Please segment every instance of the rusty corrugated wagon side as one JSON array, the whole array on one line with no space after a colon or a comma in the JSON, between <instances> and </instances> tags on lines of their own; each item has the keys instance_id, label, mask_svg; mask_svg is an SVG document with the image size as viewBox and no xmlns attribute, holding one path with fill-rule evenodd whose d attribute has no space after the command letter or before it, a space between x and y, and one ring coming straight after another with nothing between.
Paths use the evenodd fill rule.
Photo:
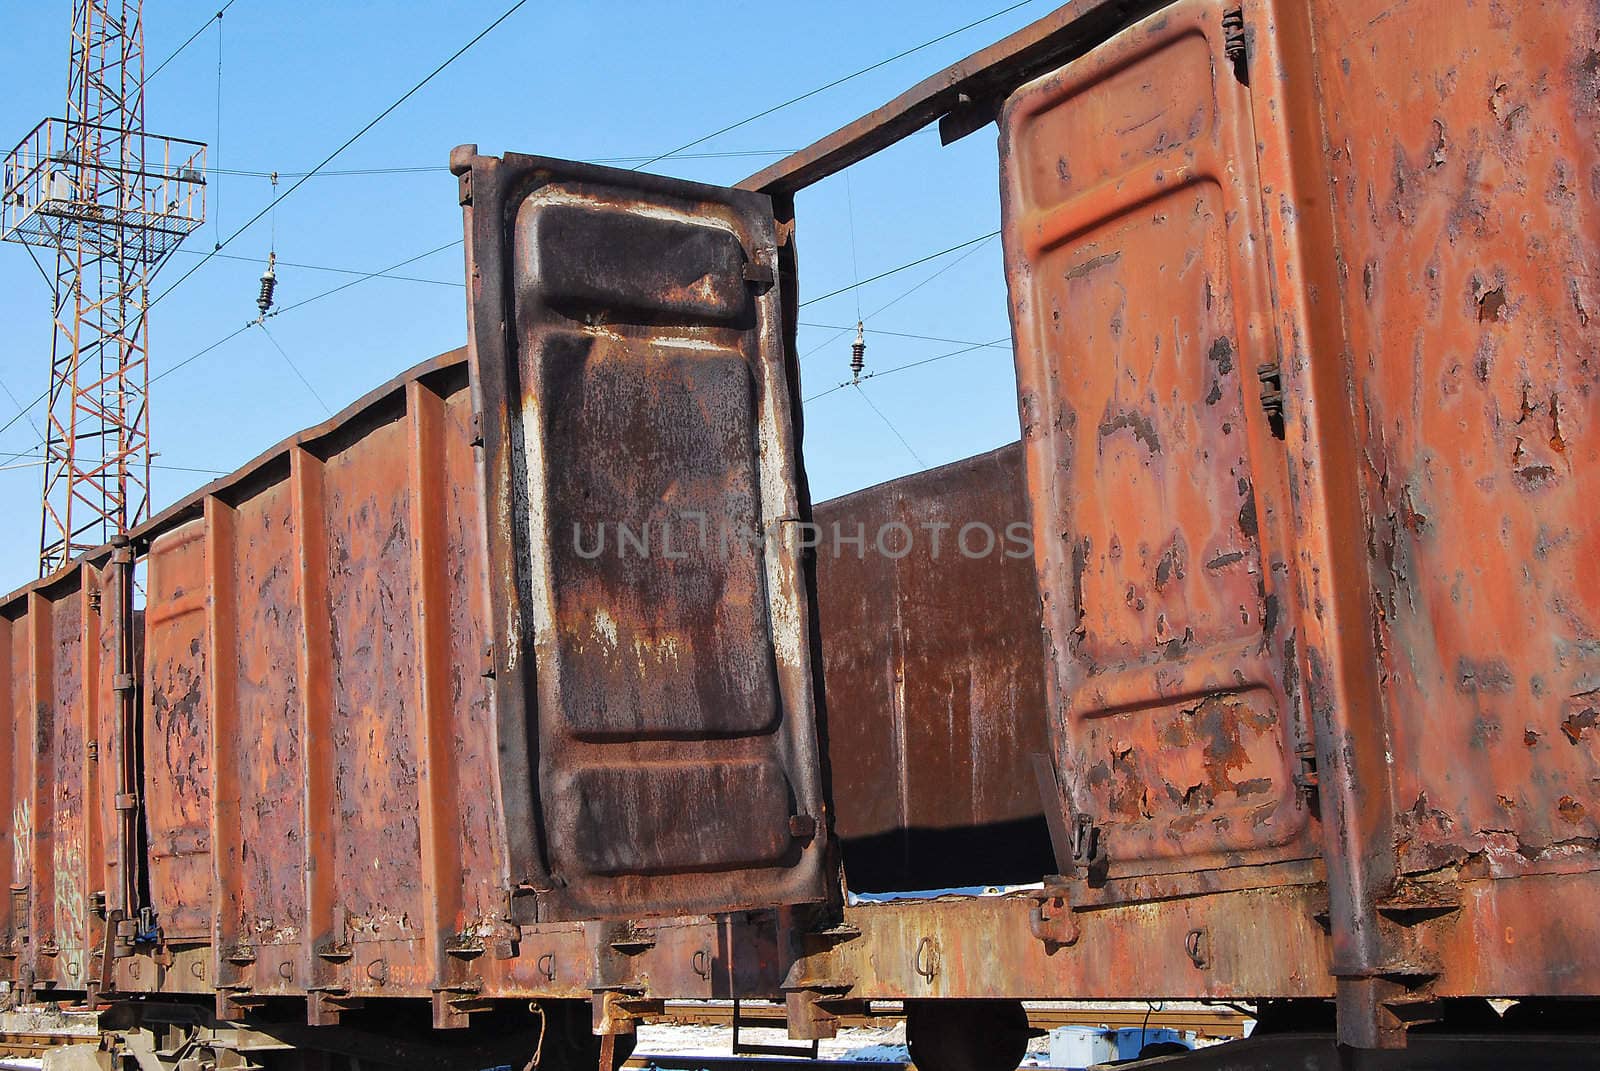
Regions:
<instances>
[{"instance_id":1,"label":"rusty corrugated wagon side","mask_svg":"<svg viewBox=\"0 0 1600 1071\"><path fill-rule=\"evenodd\" d=\"M1591 519L1600 98L1600 16L1591 5L1301 0L1077 0L731 190L532 156L455 154L468 231L469 341L0 605L8 895L0 905L0 961L25 994L91 992L141 1023L246 1022L208 1035L214 1048L270 1037L391 1062L473 1065L551 1034L550 1059L586 1054L592 1025L602 1063L663 998L781 998L796 1038L830 1037L839 1015L875 1000L904 1000L923 1071L988 1071L1020 1056L1020 999L1162 997L1257 1002L1263 1036L1193 1066L1333 1066L1354 1051L1374 1066L1464 1066L1521 1052L1547 1066L1588 1061L1600 984L1600 530ZM800 457L794 193L936 120L948 141L998 122L1004 240L1023 429L1016 448L811 509ZM995 526L1031 519L1032 560L821 557L815 522L947 519L951 510ZM869 886L1039 881L1011 893L857 901L846 894L853 865ZM994 863L939 853L997 830L1015 834Z\"/></svg>"}]
</instances>

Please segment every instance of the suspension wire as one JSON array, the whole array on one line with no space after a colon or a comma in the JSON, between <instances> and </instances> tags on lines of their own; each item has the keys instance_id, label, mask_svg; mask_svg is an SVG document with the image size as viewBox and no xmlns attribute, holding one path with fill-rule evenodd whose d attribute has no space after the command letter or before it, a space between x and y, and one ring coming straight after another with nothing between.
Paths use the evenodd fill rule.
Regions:
<instances>
[{"instance_id":1,"label":"suspension wire","mask_svg":"<svg viewBox=\"0 0 1600 1071\"><path fill-rule=\"evenodd\" d=\"M859 382L849 384L854 387L858 395L890 430L920 467L927 468L926 463L909 443L903 435L871 399Z\"/></svg>"},{"instance_id":2,"label":"suspension wire","mask_svg":"<svg viewBox=\"0 0 1600 1071\"><path fill-rule=\"evenodd\" d=\"M968 345L982 347L996 345L992 343L975 343L970 340L883 329L875 329L875 334L886 336L959 345ZM803 327L836 331L842 333L848 332L851 328L837 325L800 321L797 326Z\"/></svg>"},{"instance_id":3,"label":"suspension wire","mask_svg":"<svg viewBox=\"0 0 1600 1071\"><path fill-rule=\"evenodd\" d=\"M274 316L289 312L338 293L371 279L388 277L388 273L443 251L463 244L464 239L455 239L448 242L374 272L367 273L328 290L324 291L274 312Z\"/></svg>"},{"instance_id":4,"label":"suspension wire","mask_svg":"<svg viewBox=\"0 0 1600 1071\"><path fill-rule=\"evenodd\" d=\"M865 365L866 342L864 336L864 322L861 306L860 274L857 247L857 237L853 209L853 196L849 171L845 171L846 194L853 272L855 283L854 295L857 315L856 336L851 345L851 356L849 366L853 382L858 382Z\"/></svg>"},{"instance_id":5,"label":"suspension wire","mask_svg":"<svg viewBox=\"0 0 1600 1071\"><path fill-rule=\"evenodd\" d=\"M854 282L854 290L859 323L862 318L861 313L860 290L860 273L857 246L857 237L853 209L853 196L849 171L847 168L844 174L846 187L847 215L849 225Z\"/></svg>"},{"instance_id":6,"label":"suspension wire","mask_svg":"<svg viewBox=\"0 0 1600 1071\"><path fill-rule=\"evenodd\" d=\"M272 201L216 246L212 253L220 251L270 212L272 208L292 194L385 118L423 88L464 54L526 4L529 0L516 1L492 22L363 126L307 173L298 179ZM210 260L208 255L149 302L146 309L152 308L203 267Z\"/></svg>"},{"instance_id":7,"label":"suspension wire","mask_svg":"<svg viewBox=\"0 0 1600 1071\"><path fill-rule=\"evenodd\" d=\"M262 322L274 305L277 282L276 270L276 222L277 210L275 202L272 207L270 224L269 253L264 271L259 280L257 303L259 314L257 320L258 324ZM277 171L270 174L271 189L275 199L278 181Z\"/></svg>"},{"instance_id":8,"label":"suspension wire","mask_svg":"<svg viewBox=\"0 0 1600 1071\"><path fill-rule=\"evenodd\" d=\"M233 331L179 362L157 374L151 377L150 384L152 385L169 374L201 357L247 331L256 323L251 319Z\"/></svg>"},{"instance_id":9,"label":"suspension wire","mask_svg":"<svg viewBox=\"0 0 1600 1071\"><path fill-rule=\"evenodd\" d=\"M215 113L216 126L213 147L214 158L220 164L222 147L221 138L223 58L223 19L225 8L215 15L217 46L216 98ZM223 244L220 240L221 224L221 182L218 181L213 197L214 251L220 250Z\"/></svg>"},{"instance_id":10,"label":"suspension wire","mask_svg":"<svg viewBox=\"0 0 1600 1071\"><path fill-rule=\"evenodd\" d=\"M867 315L864 319L873 319L916 292L940 276L956 267L967 259L981 250L993 236L968 249L968 250ZM836 328L836 333L817 345L800 354L800 359L804 360L826 347L850 331L850 327ZM895 334L895 332L888 332L875 329L875 333L884 334ZM964 340L936 339L936 341L959 342ZM861 323L858 304L858 328ZM906 336L910 337L928 337L926 336Z\"/></svg>"},{"instance_id":11,"label":"suspension wire","mask_svg":"<svg viewBox=\"0 0 1600 1071\"><path fill-rule=\"evenodd\" d=\"M0 471L18 470L43 466L46 459L35 449L15 453L4 459L0 459ZM171 465L153 462L150 467L159 470L203 473L215 475L226 475L228 471L205 467ZM35 457L39 459L19 464L10 463L21 457Z\"/></svg>"},{"instance_id":12,"label":"suspension wire","mask_svg":"<svg viewBox=\"0 0 1600 1071\"><path fill-rule=\"evenodd\" d=\"M862 379L877 378L938 362L967 353L986 348L998 348L1011 349L1012 337L1008 334L990 342L975 344L962 349L930 357L904 363L874 372L870 376L866 376Z\"/></svg>"},{"instance_id":13,"label":"suspension wire","mask_svg":"<svg viewBox=\"0 0 1600 1071\"><path fill-rule=\"evenodd\" d=\"M981 349L990 348L999 348L1010 341L1010 335L989 342L972 344L956 350L876 371L860 378L862 382L945 360ZM847 380L803 399L803 403L809 403L832 394L847 387L860 385Z\"/></svg>"},{"instance_id":14,"label":"suspension wire","mask_svg":"<svg viewBox=\"0 0 1600 1071\"><path fill-rule=\"evenodd\" d=\"M0 387L16 407L18 411L19 415L26 413L20 401L8 385L0 380ZM42 440L43 435L37 424L30 415L28 418L29 422L36 434L39 434Z\"/></svg>"},{"instance_id":15,"label":"suspension wire","mask_svg":"<svg viewBox=\"0 0 1600 1071\"><path fill-rule=\"evenodd\" d=\"M294 304L273 311L272 315L276 316L333 295L350 287L374 278L388 278L405 279L388 274L422 259L463 244L465 239L457 238L376 271L358 274L355 278L341 285L319 293ZM151 384L202 356L249 329L255 321L250 321L234 331L187 358L151 377ZM926 256L862 281L860 285L865 285L879 279L985 240L994 236L995 232L989 235L981 236L937 253ZM0 426L1 435L47 397L47 392L37 396L30 403ZM993 342L976 344L955 353L964 353L971 349L997 345L1008 340L1009 336ZM881 370L874 375L884 375L908 366L901 366L897 368ZM208 259L224 255L213 251L203 254L198 254ZM407 279L404 281L429 281L443 284L438 280L415 280ZM946 356L955 356L954 352L930 360L939 360ZM810 304L823 299L817 298L801 304ZM827 297L835 296L843 290L822 296ZM343 271L349 269L325 269Z\"/></svg>"},{"instance_id":16,"label":"suspension wire","mask_svg":"<svg viewBox=\"0 0 1600 1071\"><path fill-rule=\"evenodd\" d=\"M213 21L220 22L227 10L232 7L236 0L227 0L223 7L190 35L180 46L167 56L148 74L144 77L141 87L148 84L154 77L210 27Z\"/></svg>"},{"instance_id":17,"label":"suspension wire","mask_svg":"<svg viewBox=\"0 0 1600 1071\"><path fill-rule=\"evenodd\" d=\"M278 316L372 279L385 277L387 273L462 243L462 239L457 239L377 271L371 272L286 307L274 310L268 318ZM150 380L151 385L190 364L257 325L255 320L250 320L226 335L198 351L153 375ZM6 429L0 426L0 433Z\"/></svg>"},{"instance_id":18,"label":"suspension wire","mask_svg":"<svg viewBox=\"0 0 1600 1071\"><path fill-rule=\"evenodd\" d=\"M893 275L998 236L1000 231L996 230L965 241L950 247L887 270L878 274L799 303L801 308L832 298Z\"/></svg>"},{"instance_id":19,"label":"suspension wire","mask_svg":"<svg viewBox=\"0 0 1600 1071\"><path fill-rule=\"evenodd\" d=\"M279 177L288 179L306 177L340 177L418 173L440 173L449 171L448 165L415 165L411 166L377 167L342 169L327 169L316 173L304 172L279 172ZM792 155L795 149L769 150L737 150L683 154L675 158L682 160L691 160L783 156ZM600 164L619 164L640 162L650 158L643 155L618 156L586 158L586 162ZM269 177L269 171L208 168L207 172L245 177Z\"/></svg>"},{"instance_id":20,"label":"suspension wire","mask_svg":"<svg viewBox=\"0 0 1600 1071\"><path fill-rule=\"evenodd\" d=\"M333 411L322 396L310 382L290 356L267 329L263 321L258 320L255 324L262 332L306 388L309 392L324 409L328 415L332 415Z\"/></svg>"},{"instance_id":21,"label":"suspension wire","mask_svg":"<svg viewBox=\"0 0 1600 1071\"><path fill-rule=\"evenodd\" d=\"M364 278L381 277L391 280L451 287L461 289L465 288L465 282L410 276L385 274L349 268L302 262L293 262L279 259L276 265L306 270L357 276ZM259 258L251 256L223 253L214 253L215 258L254 264L260 264ZM204 254L194 250L180 249L176 251L198 256Z\"/></svg>"},{"instance_id":22,"label":"suspension wire","mask_svg":"<svg viewBox=\"0 0 1600 1071\"><path fill-rule=\"evenodd\" d=\"M923 43L904 50L844 76L725 126L668 151L652 157L637 165L634 170L643 168L689 149L831 89L1016 10L1029 4L1033 0L1020 0L1018 2Z\"/></svg>"},{"instance_id":23,"label":"suspension wire","mask_svg":"<svg viewBox=\"0 0 1600 1071\"><path fill-rule=\"evenodd\" d=\"M379 278L404 278L389 275L389 273L432 255L463 244L463 239L456 239L376 271L359 274L357 278L288 306L273 311L272 315L277 316L312 303L369 280ZM195 361L247 331L256 323L250 320L226 335L162 371L151 376L150 385ZM48 392L42 392L0 426L1 435L48 397ZM27 451L23 451L10 455L17 458Z\"/></svg>"}]
</instances>

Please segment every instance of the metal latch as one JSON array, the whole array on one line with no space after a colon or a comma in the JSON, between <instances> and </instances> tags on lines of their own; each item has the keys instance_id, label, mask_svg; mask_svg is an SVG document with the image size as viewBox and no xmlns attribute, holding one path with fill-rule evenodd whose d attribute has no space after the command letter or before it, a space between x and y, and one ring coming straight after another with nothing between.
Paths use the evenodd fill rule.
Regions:
<instances>
[{"instance_id":1,"label":"metal latch","mask_svg":"<svg viewBox=\"0 0 1600 1071\"><path fill-rule=\"evenodd\" d=\"M1033 894L1034 904L1030 920L1030 930L1034 937L1045 944L1047 952L1052 953L1060 948L1074 944L1080 936L1080 928L1071 906L1066 878L1052 875L1045 878L1042 888Z\"/></svg>"}]
</instances>

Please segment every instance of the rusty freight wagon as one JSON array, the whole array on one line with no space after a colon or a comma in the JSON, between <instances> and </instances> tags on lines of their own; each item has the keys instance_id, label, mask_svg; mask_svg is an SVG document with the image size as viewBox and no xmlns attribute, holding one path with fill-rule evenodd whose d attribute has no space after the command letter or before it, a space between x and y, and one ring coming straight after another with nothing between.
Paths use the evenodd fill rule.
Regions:
<instances>
[{"instance_id":1,"label":"rusty freight wagon","mask_svg":"<svg viewBox=\"0 0 1600 1071\"><path fill-rule=\"evenodd\" d=\"M285 1043L404 1065L613 1061L665 998L780 998L795 1038L822 1038L867 1001L904 1000L914 1057L925 1071L994 1071L1021 1057L1025 998L1180 998L1254 1002L1258 1037L1187 1059L1193 1067L1470 1066L1591 1064L1600 991L1600 527L1593 523L1600 182L1600 14L1592 4L1349 0L1076 0L732 189L529 156L455 153L468 236L469 341L0 604L5 829L0 968L24 996L90 993L120 1015L120 1043L168 1064L203 1047L239 1064L281 1062ZM799 456L795 192L936 121L948 141L996 124L1021 446L812 509ZM942 517L953 510L993 524L1031 518L1033 556L971 563L943 584L921 558L821 561L809 550L818 518ZM1011 894L857 901L846 888L1017 882Z\"/></svg>"}]
</instances>

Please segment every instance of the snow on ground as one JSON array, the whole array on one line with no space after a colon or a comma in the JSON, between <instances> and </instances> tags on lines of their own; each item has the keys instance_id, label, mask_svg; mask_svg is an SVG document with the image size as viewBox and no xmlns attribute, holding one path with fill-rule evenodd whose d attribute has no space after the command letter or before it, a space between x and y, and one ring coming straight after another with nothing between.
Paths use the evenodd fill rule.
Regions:
<instances>
[{"instance_id":1,"label":"snow on ground","mask_svg":"<svg viewBox=\"0 0 1600 1071\"><path fill-rule=\"evenodd\" d=\"M732 1031L731 1026L654 1024L639 1027L635 1057L662 1056L726 1057L732 1055ZM891 1062L909 1063L904 1021L885 1020L882 1026L841 1028L837 1037L820 1041L818 1057L827 1060ZM1069 1007L1082 1011L1171 1011L1208 1009L1212 1007L1198 1002L1166 1002L1153 1006L1145 1001L1102 1002L1026 1002L1029 1008ZM743 1043L795 1047L798 1056L810 1053L807 1043L789 1040L782 1026L740 1029ZM1051 1037L1047 1035L1031 1039L1022 1068L1046 1068L1052 1066L1050 1053ZM1213 1044L1219 1039L1193 1039L1199 1045Z\"/></svg>"},{"instance_id":2,"label":"snow on ground","mask_svg":"<svg viewBox=\"0 0 1600 1071\"><path fill-rule=\"evenodd\" d=\"M655 1024L639 1026L635 1056L730 1056L732 1051L732 1028L724 1026ZM819 1058L833 1060L904 1062L908 1060L903 1022L877 1027L847 1027L840 1030L838 1036L819 1042ZM782 1027L741 1028L741 1041L745 1043L794 1047L799 1055L809 1055L809 1043L788 1040Z\"/></svg>"}]
</instances>

